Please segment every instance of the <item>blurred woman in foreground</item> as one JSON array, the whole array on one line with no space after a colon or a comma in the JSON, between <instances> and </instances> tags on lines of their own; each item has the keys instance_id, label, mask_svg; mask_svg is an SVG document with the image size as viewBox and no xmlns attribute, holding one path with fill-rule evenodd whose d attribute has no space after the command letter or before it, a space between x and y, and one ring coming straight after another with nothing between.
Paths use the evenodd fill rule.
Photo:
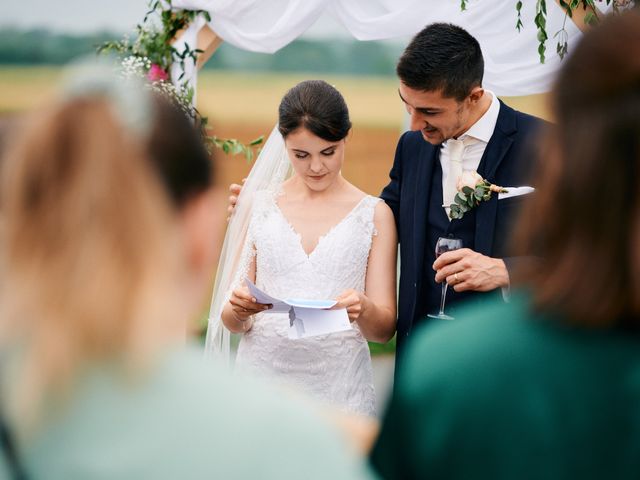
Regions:
<instances>
[{"instance_id":1,"label":"blurred woman in foreground","mask_svg":"<svg viewBox=\"0 0 640 480\"><path fill-rule=\"evenodd\" d=\"M203 365L201 350L180 348L185 320L198 313L209 285L216 231L211 216L211 164L198 133L178 107L100 71L72 83L66 98L35 114L1 163L0 206L4 222L1 250L0 347L1 417L6 436L0 456L0 478L12 471L15 477L58 479L123 478L358 478L364 474L337 437L304 408L247 379L230 377L223 367Z\"/></svg>"},{"instance_id":2,"label":"blurred woman in foreground","mask_svg":"<svg viewBox=\"0 0 640 480\"><path fill-rule=\"evenodd\" d=\"M521 273L521 293L516 293L509 304L471 310L468 315L459 314L460 320L425 330L414 339L371 460L384 478L599 479L637 478L640 466L640 14L632 11L610 19L588 32L563 64L553 92L553 104L557 125L545 139L538 190L524 215L516 245L526 253L534 252L544 260Z\"/></svg>"}]
</instances>

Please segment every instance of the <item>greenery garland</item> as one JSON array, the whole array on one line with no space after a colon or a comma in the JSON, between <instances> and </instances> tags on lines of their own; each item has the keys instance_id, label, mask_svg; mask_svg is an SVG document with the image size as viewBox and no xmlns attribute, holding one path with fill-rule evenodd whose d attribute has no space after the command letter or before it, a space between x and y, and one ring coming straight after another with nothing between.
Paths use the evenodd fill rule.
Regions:
<instances>
[{"instance_id":1,"label":"greenery garland","mask_svg":"<svg viewBox=\"0 0 640 480\"><path fill-rule=\"evenodd\" d=\"M585 24L590 25L595 25L599 23L600 19L596 5L596 0L558 0L559 5L565 12L565 18L562 28L553 35L557 39L556 52L562 60L568 51L568 33L565 28L567 18L573 18L574 11L581 9L587 12L584 19ZM547 0L536 0L534 23L537 29L538 51L540 62L544 63L546 59L546 42L549 37L546 29L547 11ZM628 8L639 5L635 0L597 0L600 2L605 1L607 6L612 6L614 13L619 13L620 9ZM523 4L523 0L518 0L515 5L516 13L516 29L520 32L523 25L521 18L521 12ZM460 6L462 11L466 10L468 0L460 0Z\"/></svg>"},{"instance_id":2,"label":"greenery garland","mask_svg":"<svg viewBox=\"0 0 640 480\"><path fill-rule=\"evenodd\" d=\"M171 0L149 0L149 8L140 24L135 27L136 37L132 43L127 35L121 40L106 42L98 47L98 53L116 53L121 59L122 76L137 76L145 78L152 89L173 98L178 104L198 125L208 147L214 146L231 155L243 154L249 162L255 157L255 150L263 141L263 135L246 145L236 139L224 139L208 133L208 118L202 115L193 104L193 89L184 78L184 68L181 76L172 83L170 76L171 66L177 61L183 68L187 60L197 62L198 55L204 52L199 49L192 49L186 44L181 52L173 46L173 42L179 33L185 29L199 15L203 15L207 22L211 20L209 13L202 10L174 10L171 6Z\"/></svg>"}]
</instances>

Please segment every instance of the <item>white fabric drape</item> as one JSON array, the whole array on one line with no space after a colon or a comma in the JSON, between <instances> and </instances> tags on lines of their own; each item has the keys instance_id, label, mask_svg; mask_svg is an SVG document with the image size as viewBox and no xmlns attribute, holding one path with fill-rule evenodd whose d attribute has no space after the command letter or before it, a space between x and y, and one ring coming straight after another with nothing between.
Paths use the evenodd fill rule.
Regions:
<instances>
[{"instance_id":1,"label":"white fabric drape","mask_svg":"<svg viewBox=\"0 0 640 480\"><path fill-rule=\"evenodd\" d=\"M174 62L171 67L171 78L176 86L187 80L189 86L193 88L192 104L197 105L196 93L197 91L197 68L195 62L190 58L186 58L183 66L178 62ZM193 51L197 46L197 37L200 30L206 23L205 19L200 15L195 21L191 23L187 29L173 45L178 52L182 52L187 44Z\"/></svg>"},{"instance_id":2,"label":"white fabric drape","mask_svg":"<svg viewBox=\"0 0 640 480\"><path fill-rule=\"evenodd\" d=\"M207 10L211 16L210 28L226 42L242 49L257 52L273 53L288 44L308 29L326 11L358 40L377 40L411 36L431 22L449 22L462 26L478 39L482 47L486 64L484 86L500 95L514 96L545 92L550 89L554 73L561 63L555 51L556 40L552 36L565 25L569 39L569 51L581 33L570 19L565 20L564 11L552 0L547 1L547 32L551 38L547 42L546 64L540 64L537 48L537 32L533 22L536 1L524 0L522 11L522 32L515 30L516 20L515 0L467 0L467 11L460 11L460 0L173 0L174 9ZM195 42L196 32L205 24L202 19L191 26L181 41ZM195 69L187 70L187 78L195 78Z\"/></svg>"}]
</instances>

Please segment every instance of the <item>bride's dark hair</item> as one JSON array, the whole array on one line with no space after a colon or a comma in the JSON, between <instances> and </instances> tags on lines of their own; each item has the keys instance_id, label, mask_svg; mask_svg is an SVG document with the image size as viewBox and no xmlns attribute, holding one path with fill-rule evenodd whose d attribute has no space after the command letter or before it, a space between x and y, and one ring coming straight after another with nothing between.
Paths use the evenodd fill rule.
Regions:
<instances>
[{"instance_id":1,"label":"bride's dark hair","mask_svg":"<svg viewBox=\"0 0 640 480\"><path fill-rule=\"evenodd\" d=\"M302 126L315 135L327 141L339 141L346 137L351 127L348 108L344 99L338 90L323 80L307 80L296 85L285 94L279 106L279 131L285 139L289 134Z\"/></svg>"}]
</instances>

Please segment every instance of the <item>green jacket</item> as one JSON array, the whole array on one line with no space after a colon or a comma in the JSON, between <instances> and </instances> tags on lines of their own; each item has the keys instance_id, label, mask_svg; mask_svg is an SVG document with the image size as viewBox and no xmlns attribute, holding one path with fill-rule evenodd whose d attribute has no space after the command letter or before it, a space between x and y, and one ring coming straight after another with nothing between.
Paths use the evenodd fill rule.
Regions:
<instances>
[{"instance_id":1,"label":"green jacket","mask_svg":"<svg viewBox=\"0 0 640 480\"><path fill-rule=\"evenodd\" d=\"M640 339L639 335L615 331L590 331L568 327L559 320L531 313L526 296L521 294L508 304L501 303L478 309L462 309L455 320L432 325L417 333L410 346L382 427L381 435L372 453L371 462L384 479L430 478L465 479L619 479L640 478Z\"/></svg>"}]
</instances>

